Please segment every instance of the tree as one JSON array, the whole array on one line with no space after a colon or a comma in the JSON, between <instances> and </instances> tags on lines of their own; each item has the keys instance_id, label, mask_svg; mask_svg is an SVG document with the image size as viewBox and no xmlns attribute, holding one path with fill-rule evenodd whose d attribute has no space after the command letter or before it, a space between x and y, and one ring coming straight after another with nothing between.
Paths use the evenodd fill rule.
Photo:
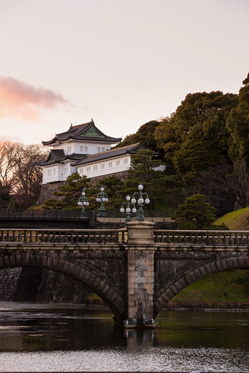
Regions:
<instances>
[{"instance_id":1,"label":"tree","mask_svg":"<svg viewBox=\"0 0 249 373\"><path fill-rule=\"evenodd\" d=\"M128 194L132 195L132 193L136 191L139 184L143 183L144 189L149 195L151 202L149 206L149 209L165 210L174 209L182 199L182 191L183 183L178 175L166 175L164 168L165 166L163 162L155 156L154 152L148 149L140 149L137 153L131 156L131 167L127 178L125 181L123 199Z\"/></svg>"},{"instance_id":2,"label":"tree","mask_svg":"<svg viewBox=\"0 0 249 373\"><path fill-rule=\"evenodd\" d=\"M21 207L28 207L34 204L38 199L41 187L42 179L42 170L35 165L36 162L46 158L46 152L38 145L29 145L17 144L15 153L14 157L15 161L15 166L13 170L13 178L15 185L14 191L16 196L16 200L17 204Z\"/></svg>"},{"instance_id":3,"label":"tree","mask_svg":"<svg viewBox=\"0 0 249 373\"><path fill-rule=\"evenodd\" d=\"M239 102L237 106L232 109L227 119L227 127L229 130L231 135L229 153L230 151L230 156L234 159L244 159L247 165L249 165L249 72L247 78L243 81L244 87L241 88L239 92Z\"/></svg>"},{"instance_id":4,"label":"tree","mask_svg":"<svg viewBox=\"0 0 249 373\"><path fill-rule=\"evenodd\" d=\"M155 131L155 137L159 147L165 150L166 164L170 164L172 173L178 172L186 182L192 182L194 178L198 176L200 172L223 161L224 159L228 159L228 142L230 134L226 126L226 121L231 109L237 105L238 101L238 96L233 94L227 94L217 91L218 92L188 94L185 99L170 118L166 118Z\"/></svg>"},{"instance_id":5,"label":"tree","mask_svg":"<svg viewBox=\"0 0 249 373\"><path fill-rule=\"evenodd\" d=\"M173 163L178 174L180 174L183 180L186 184L191 185L200 174L204 170L206 170L213 166L219 164L226 159L225 155L222 152L221 148L216 144L214 139L209 138L205 138L201 130L199 136L197 133L197 127L191 137L187 138L185 142L181 146L179 150L174 153Z\"/></svg>"},{"instance_id":6,"label":"tree","mask_svg":"<svg viewBox=\"0 0 249 373\"><path fill-rule=\"evenodd\" d=\"M106 203L105 208L109 210L114 209L119 209L123 201L124 182L121 179L114 175L112 175L102 179L98 182L97 186L100 187L103 185L108 196L108 203Z\"/></svg>"},{"instance_id":7,"label":"tree","mask_svg":"<svg viewBox=\"0 0 249 373\"><path fill-rule=\"evenodd\" d=\"M15 158L16 148L20 145L16 143L12 143L8 141L2 141L4 142L0 142L0 184L2 188L6 188L10 191L12 188L14 184L13 171L16 164L16 156Z\"/></svg>"},{"instance_id":8,"label":"tree","mask_svg":"<svg viewBox=\"0 0 249 373\"><path fill-rule=\"evenodd\" d=\"M93 208L96 204L95 198L96 192L93 193L92 191L94 188L90 186L90 180L85 176L81 177L76 171L68 177L65 184L60 186L54 194L57 198L52 198L45 201L43 205L44 209L65 209L67 210L78 209L78 200L84 188L87 196L91 196L89 198L90 205L89 206Z\"/></svg>"},{"instance_id":9,"label":"tree","mask_svg":"<svg viewBox=\"0 0 249 373\"><path fill-rule=\"evenodd\" d=\"M180 146L176 136L175 129L173 122L168 117L163 119L161 123L156 127L154 133L154 137L157 143L158 148L162 150L163 150L164 154L165 162L167 166L166 171L167 174L175 174L175 168L173 163L173 159L175 151L179 150Z\"/></svg>"},{"instance_id":10,"label":"tree","mask_svg":"<svg viewBox=\"0 0 249 373\"><path fill-rule=\"evenodd\" d=\"M162 171L157 169L163 164L161 160L154 157L154 152L149 149L141 149L136 153L131 156L131 167L128 172L128 176L127 181L128 184L138 185L139 183L143 183L146 187L151 188L154 183L156 178L157 179L162 175Z\"/></svg>"},{"instance_id":11,"label":"tree","mask_svg":"<svg viewBox=\"0 0 249 373\"><path fill-rule=\"evenodd\" d=\"M13 200L18 207L28 207L36 202L39 194L42 180L42 173L40 169L35 166L35 162L45 157L45 152L39 145L24 145L20 143L14 143L6 141L0 143L0 207L8 207Z\"/></svg>"},{"instance_id":12,"label":"tree","mask_svg":"<svg viewBox=\"0 0 249 373\"><path fill-rule=\"evenodd\" d=\"M11 202L10 191L11 190L10 185L5 186L4 187L0 181L0 208L7 208Z\"/></svg>"},{"instance_id":13,"label":"tree","mask_svg":"<svg viewBox=\"0 0 249 373\"><path fill-rule=\"evenodd\" d=\"M10 196L12 188L14 184L13 175L13 168L15 165L14 157L16 144L6 141L2 141L4 142L0 142L0 208L7 208L11 200L11 196Z\"/></svg>"},{"instance_id":14,"label":"tree","mask_svg":"<svg viewBox=\"0 0 249 373\"><path fill-rule=\"evenodd\" d=\"M174 219L178 226L178 229L197 229L210 228L212 224L215 220L215 208L210 205L209 203L205 202L205 195L197 194L187 198L186 199L183 204L179 206L177 211L175 212Z\"/></svg>"},{"instance_id":15,"label":"tree","mask_svg":"<svg viewBox=\"0 0 249 373\"><path fill-rule=\"evenodd\" d=\"M158 147L157 142L154 136L155 129L160 125L160 121L153 120L151 121L146 123L141 126L140 127L136 133L126 136L125 139L117 146L119 147L133 144L137 142L141 142L144 147L148 149L152 150L156 153L157 153L160 158L163 158L163 150Z\"/></svg>"},{"instance_id":16,"label":"tree","mask_svg":"<svg viewBox=\"0 0 249 373\"><path fill-rule=\"evenodd\" d=\"M123 141L122 141L116 146L117 148L125 146L131 145L135 143L139 142L137 135L137 133L133 133L135 134L130 134L125 137Z\"/></svg>"},{"instance_id":17,"label":"tree","mask_svg":"<svg viewBox=\"0 0 249 373\"><path fill-rule=\"evenodd\" d=\"M197 185L201 191L208 195L212 195L216 194L217 189L220 193L227 194L234 201L237 208L243 208L249 206L249 167L244 160L238 160L233 162L233 165L229 162L224 162L203 172L197 180Z\"/></svg>"}]
</instances>

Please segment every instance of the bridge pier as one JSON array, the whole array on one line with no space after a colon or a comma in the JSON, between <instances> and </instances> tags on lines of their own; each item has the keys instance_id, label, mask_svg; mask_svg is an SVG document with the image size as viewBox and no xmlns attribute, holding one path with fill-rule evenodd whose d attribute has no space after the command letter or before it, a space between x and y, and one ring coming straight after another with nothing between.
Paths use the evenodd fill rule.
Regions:
<instances>
[{"instance_id":1,"label":"bridge pier","mask_svg":"<svg viewBox=\"0 0 249 373\"><path fill-rule=\"evenodd\" d=\"M156 326L155 320L153 319L154 307L154 256L155 248L153 236L154 223L148 222L135 222L127 223L128 233L128 241L126 249L128 253L128 292L127 296L128 300L128 318L124 322L124 328L136 328L138 327L153 328Z\"/></svg>"},{"instance_id":2,"label":"bridge pier","mask_svg":"<svg viewBox=\"0 0 249 373\"><path fill-rule=\"evenodd\" d=\"M0 269L18 267L36 267L56 271L72 277L80 281L101 297L114 313L116 323L127 328L136 328L140 327L153 328L156 324L153 318L161 310L166 308L169 301L184 288L195 281L214 273L234 269L249 269L249 231L210 231L154 230L154 222L127 222L127 229L95 229L34 229L0 228Z\"/></svg>"}]
</instances>

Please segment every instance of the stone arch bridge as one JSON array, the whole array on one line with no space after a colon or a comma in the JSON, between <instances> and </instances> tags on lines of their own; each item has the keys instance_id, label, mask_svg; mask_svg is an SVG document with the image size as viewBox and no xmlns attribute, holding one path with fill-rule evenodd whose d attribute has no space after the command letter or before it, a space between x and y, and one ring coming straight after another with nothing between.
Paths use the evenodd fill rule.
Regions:
<instances>
[{"instance_id":1,"label":"stone arch bridge","mask_svg":"<svg viewBox=\"0 0 249 373\"><path fill-rule=\"evenodd\" d=\"M154 230L154 223L148 222L129 222L126 228L113 230L67 229L0 229L0 269L18 267L40 267L56 271L73 277L79 280L99 295L113 312L115 322L128 328L140 326L155 327L155 319L159 311L167 307L167 303L180 291L193 282L213 273L236 268L241 269L249 268L249 231L212 231Z\"/></svg>"}]
</instances>

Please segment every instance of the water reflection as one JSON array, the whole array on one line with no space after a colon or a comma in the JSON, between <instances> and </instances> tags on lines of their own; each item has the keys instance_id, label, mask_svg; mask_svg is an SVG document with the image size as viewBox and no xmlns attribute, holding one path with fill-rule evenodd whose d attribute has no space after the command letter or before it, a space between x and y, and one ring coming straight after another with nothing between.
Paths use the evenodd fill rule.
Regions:
<instances>
[{"instance_id":1,"label":"water reflection","mask_svg":"<svg viewBox=\"0 0 249 373\"><path fill-rule=\"evenodd\" d=\"M156 346L156 334L155 330L143 330L129 329L124 331L125 338L126 342L126 349L132 351L140 351L146 349L150 347Z\"/></svg>"},{"instance_id":2,"label":"water reflection","mask_svg":"<svg viewBox=\"0 0 249 373\"><path fill-rule=\"evenodd\" d=\"M248 337L249 327L249 313L215 312L165 312L160 314L158 320L158 328L154 330L124 330L113 325L112 314L107 310L91 310L78 307L67 308L62 306L40 305L29 305L14 303L1 303L0 309L0 371L16 371L95 371L198 371L249 371L249 341Z\"/></svg>"},{"instance_id":3,"label":"water reflection","mask_svg":"<svg viewBox=\"0 0 249 373\"><path fill-rule=\"evenodd\" d=\"M248 337L249 327L249 313L245 312L205 312L197 311L181 312L171 311L169 312L162 313L158 321L158 327L156 336L158 345L168 345L178 347L221 347L225 348L230 347L238 347L249 348L249 341Z\"/></svg>"}]
</instances>

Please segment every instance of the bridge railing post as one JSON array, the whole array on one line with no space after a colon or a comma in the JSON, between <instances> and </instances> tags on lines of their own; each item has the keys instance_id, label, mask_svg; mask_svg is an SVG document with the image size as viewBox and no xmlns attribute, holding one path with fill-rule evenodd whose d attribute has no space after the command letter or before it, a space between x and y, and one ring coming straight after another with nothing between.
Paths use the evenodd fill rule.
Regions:
<instances>
[{"instance_id":1,"label":"bridge railing post","mask_svg":"<svg viewBox=\"0 0 249 373\"><path fill-rule=\"evenodd\" d=\"M128 268L127 272L128 282L128 317L124 322L124 328L149 327L155 327L154 312L154 255L156 248L154 242L154 223L145 221L140 222L136 221L127 223L128 237L126 248L128 252Z\"/></svg>"}]
</instances>

